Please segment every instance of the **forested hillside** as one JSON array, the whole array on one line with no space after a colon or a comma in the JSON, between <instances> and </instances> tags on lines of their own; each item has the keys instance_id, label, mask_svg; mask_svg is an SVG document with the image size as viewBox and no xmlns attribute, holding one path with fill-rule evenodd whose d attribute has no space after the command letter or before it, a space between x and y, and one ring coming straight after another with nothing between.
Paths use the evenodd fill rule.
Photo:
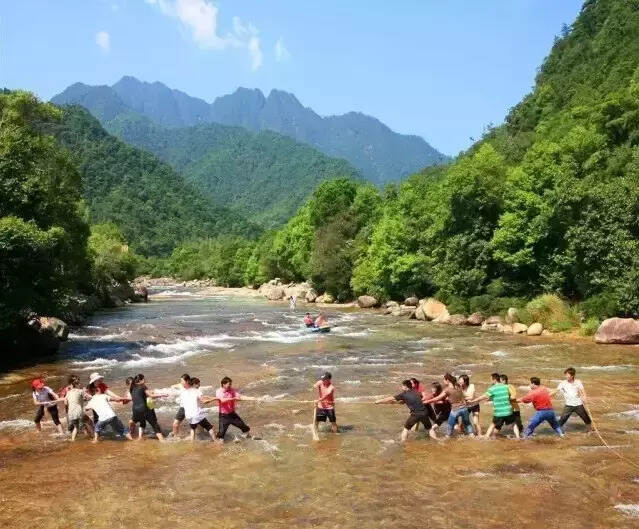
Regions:
<instances>
[{"instance_id":1,"label":"forested hillside","mask_svg":"<svg viewBox=\"0 0 639 529\"><path fill-rule=\"evenodd\" d=\"M180 128L207 123L217 123L229 126L241 127L253 132L272 131L306 144L330 156L348 160L368 180L379 186L396 181L425 166L446 162L448 158L440 153L418 136L398 134L373 117L358 112L322 117L309 108L303 106L293 94L273 89L267 97L258 89L239 88L236 92L218 98L210 105L202 100L169 88L158 82L148 83L126 76L112 86L90 86L76 82L51 100L57 104L78 104L85 107L104 124L122 114L136 114L147 117L160 126Z\"/></svg>"},{"instance_id":2,"label":"forested hillside","mask_svg":"<svg viewBox=\"0 0 639 529\"><path fill-rule=\"evenodd\" d=\"M286 279L310 278L341 298L367 293L383 299L435 295L457 312L492 311L514 304L519 306L535 295L551 292L578 304L583 316L639 315L639 68L639 0L588 0L574 25L566 27L539 70L534 90L509 112L503 125L493 129L451 165L422 171L395 188L389 188L377 203L374 193L367 192L366 217L352 212L357 186L327 183L320 187L321 201L317 195L279 232L267 234L255 246L246 268L248 282L276 276ZM318 204L333 204L330 215L318 214ZM328 270L340 270L340 282L328 281Z\"/></svg>"},{"instance_id":3,"label":"forested hillside","mask_svg":"<svg viewBox=\"0 0 639 529\"><path fill-rule=\"evenodd\" d=\"M284 136L270 132L252 133L238 127L231 127L210 123L193 127L172 129L161 127L139 113L121 114L104 125L108 130L127 143L149 151L168 163L199 191L219 205L228 205L255 223L269 227L281 225L289 219L320 182L340 176L359 178L358 172L346 161L329 157L314 149Z\"/></svg>"},{"instance_id":4,"label":"forested hillside","mask_svg":"<svg viewBox=\"0 0 639 529\"><path fill-rule=\"evenodd\" d=\"M72 159L80 170L90 223L112 222L119 226L127 240L136 250L145 255L166 255L181 241L230 233L248 236L256 235L259 230L255 224L227 208L216 206L190 185L167 164L148 153L130 146L108 134L87 111L79 107L64 107L61 119L44 124L44 130L54 135L72 154Z\"/></svg>"}]
</instances>

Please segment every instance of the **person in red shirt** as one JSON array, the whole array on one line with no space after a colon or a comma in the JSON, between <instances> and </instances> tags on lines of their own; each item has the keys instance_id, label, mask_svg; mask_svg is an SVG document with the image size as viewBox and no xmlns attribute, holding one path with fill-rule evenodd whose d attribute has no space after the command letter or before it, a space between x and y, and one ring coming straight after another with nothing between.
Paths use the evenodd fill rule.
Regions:
<instances>
[{"instance_id":1,"label":"person in red shirt","mask_svg":"<svg viewBox=\"0 0 639 529\"><path fill-rule=\"evenodd\" d=\"M334 393L335 389L332 383L332 376L330 372L325 372L319 381L313 386L318 392L318 399L316 399L316 406L314 416L313 427L312 431L314 440L319 442L318 423L328 420L331 424L331 432L338 433L334 404Z\"/></svg>"},{"instance_id":2,"label":"person in red shirt","mask_svg":"<svg viewBox=\"0 0 639 529\"><path fill-rule=\"evenodd\" d=\"M530 377L530 387L531 391L526 395L517 401L521 403L532 403L536 411L526 428L524 432L524 438L530 438L535 430L542 422L547 421L553 429L560 437L564 436L563 432L556 417L552 406L551 395L550 391L545 387L541 385L541 380L537 377Z\"/></svg>"},{"instance_id":3,"label":"person in red shirt","mask_svg":"<svg viewBox=\"0 0 639 529\"><path fill-rule=\"evenodd\" d=\"M232 380L228 377L224 377L221 381L221 387L216 390L215 400L219 400L219 424L217 438L222 442L230 425L234 426L238 428L242 431L243 437L250 438L249 432L250 428L235 411L235 407L236 401L243 400L257 401L259 399L242 395L235 390L232 386Z\"/></svg>"}]
</instances>

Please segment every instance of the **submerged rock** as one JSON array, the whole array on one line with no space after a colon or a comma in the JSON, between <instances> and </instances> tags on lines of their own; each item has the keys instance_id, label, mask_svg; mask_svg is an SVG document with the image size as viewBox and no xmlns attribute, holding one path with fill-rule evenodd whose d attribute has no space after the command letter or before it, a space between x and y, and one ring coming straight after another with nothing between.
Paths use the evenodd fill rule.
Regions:
<instances>
[{"instance_id":1,"label":"submerged rock","mask_svg":"<svg viewBox=\"0 0 639 529\"><path fill-rule=\"evenodd\" d=\"M364 296L359 296L357 300L357 303L360 308L370 308L378 306L379 302L378 301L375 297L366 295L362 295Z\"/></svg>"},{"instance_id":2,"label":"submerged rock","mask_svg":"<svg viewBox=\"0 0 639 529\"><path fill-rule=\"evenodd\" d=\"M639 344L639 321L631 318L610 318L603 321L599 327L595 335L595 342L603 344Z\"/></svg>"}]
</instances>

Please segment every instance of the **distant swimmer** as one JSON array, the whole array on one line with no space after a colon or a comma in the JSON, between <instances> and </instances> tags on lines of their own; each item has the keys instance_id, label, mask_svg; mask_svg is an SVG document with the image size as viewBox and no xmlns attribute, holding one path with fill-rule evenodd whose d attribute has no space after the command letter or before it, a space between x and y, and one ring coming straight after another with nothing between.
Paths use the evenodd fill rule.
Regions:
<instances>
[{"instance_id":1,"label":"distant swimmer","mask_svg":"<svg viewBox=\"0 0 639 529\"><path fill-rule=\"evenodd\" d=\"M250 438L250 428L235 411L237 401L245 400L246 401L257 401L260 399L242 395L233 388L231 378L226 376L220 381L221 387L216 390L215 399L219 401L219 424L217 436L218 440L223 441L229 427L233 426L240 429L244 438Z\"/></svg>"},{"instance_id":2,"label":"distant swimmer","mask_svg":"<svg viewBox=\"0 0 639 529\"><path fill-rule=\"evenodd\" d=\"M569 367L564 372L565 380L559 383L557 389L551 392L551 396L558 392L562 394L565 404L559 422L560 426L563 427L573 413L575 413L579 416L589 429L592 429L592 421L585 407L586 400L587 398L583 384L580 380L575 378L576 371L573 367Z\"/></svg>"},{"instance_id":3,"label":"distant swimmer","mask_svg":"<svg viewBox=\"0 0 639 529\"><path fill-rule=\"evenodd\" d=\"M422 395L413 388L413 384L411 380L404 380L401 386L401 392L394 396L390 396L382 399L376 400L374 404L393 404L404 403L408 408L410 413L404 424L404 427L401 434L401 442L405 442L411 429L418 423L422 423L428 432L431 428L431 423L428 410L427 405L422 402Z\"/></svg>"},{"instance_id":4,"label":"distant swimmer","mask_svg":"<svg viewBox=\"0 0 639 529\"><path fill-rule=\"evenodd\" d=\"M45 410L48 412L58 431L58 433L63 434L63 429L59 417L59 412L57 407L57 403L63 401L48 385L47 387L41 377L32 381L32 396L34 405L38 408L34 420L37 430L41 432L41 421L45 414Z\"/></svg>"},{"instance_id":5,"label":"distant swimmer","mask_svg":"<svg viewBox=\"0 0 639 529\"><path fill-rule=\"evenodd\" d=\"M309 312L307 312L304 317L303 321L307 328L308 327L313 327L314 325L314 321Z\"/></svg>"},{"instance_id":6,"label":"distant swimmer","mask_svg":"<svg viewBox=\"0 0 639 529\"><path fill-rule=\"evenodd\" d=\"M560 437L564 436L562 429L555 415L552 404L550 391L545 387L541 385L541 380L537 377L530 377L530 389L532 390L518 401L522 403L532 403L536 411L526 428L524 432L524 438L530 438L537 427L544 421L548 422L553 429Z\"/></svg>"},{"instance_id":7,"label":"distant swimmer","mask_svg":"<svg viewBox=\"0 0 639 529\"><path fill-rule=\"evenodd\" d=\"M316 400L316 404L312 429L313 437L314 441L319 441L318 423L329 421L331 426L331 431L338 434L338 426L336 421L335 406L335 388L332 382L332 376L330 372L325 372L320 379L313 385L319 394Z\"/></svg>"},{"instance_id":8,"label":"distant swimmer","mask_svg":"<svg viewBox=\"0 0 639 529\"><path fill-rule=\"evenodd\" d=\"M428 404L440 401L446 400L450 403L451 409L448 419L447 437L451 437L458 419L461 418L463 427L467 434L473 435L473 429L470 420L466 399L463 391L456 378L451 373L447 373L443 376L445 384L443 390L438 394L427 400L423 403Z\"/></svg>"}]
</instances>

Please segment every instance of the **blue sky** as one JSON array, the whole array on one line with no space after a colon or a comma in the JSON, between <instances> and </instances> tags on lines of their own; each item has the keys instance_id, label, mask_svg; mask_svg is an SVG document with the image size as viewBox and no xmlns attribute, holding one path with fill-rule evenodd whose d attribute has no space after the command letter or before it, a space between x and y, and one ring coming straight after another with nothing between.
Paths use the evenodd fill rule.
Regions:
<instances>
[{"instance_id":1,"label":"blue sky","mask_svg":"<svg viewBox=\"0 0 639 529\"><path fill-rule=\"evenodd\" d=\"M324 116L355 110L373 115L398 132L418 134L448 155L470 146L470 137L479 137L487 123L500 123L509 108L531 89L537 68L548 52L563 23L571 23L579 12L582 0L354 0L293 1L282 0L5 0L0 7L0 85L31 90L46 100L77 80L90 84L112 84L125 74L149 81L157 80L208 101L235 90L238 86L257 87L268 93L273 87L293 92L301 102Z\"/></svg>"}]
</instances>

